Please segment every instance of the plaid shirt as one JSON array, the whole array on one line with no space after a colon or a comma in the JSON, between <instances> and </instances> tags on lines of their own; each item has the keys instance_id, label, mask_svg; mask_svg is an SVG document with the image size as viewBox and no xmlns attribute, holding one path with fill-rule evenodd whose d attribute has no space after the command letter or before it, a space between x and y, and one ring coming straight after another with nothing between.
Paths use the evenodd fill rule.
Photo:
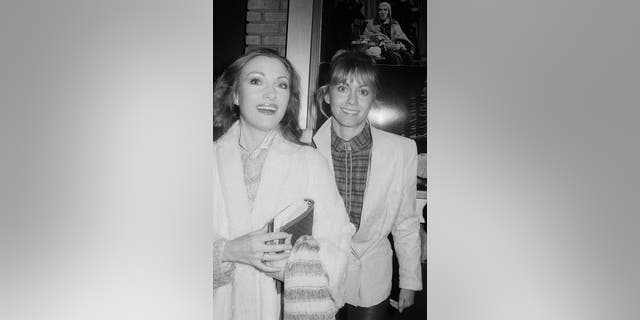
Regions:
<instances>
[{"instance_id":1,"label":"plaid shirt","mask_svg":"<svg viewBox=\"0 0 640 320\"><path fill-rule=\"evenodd\" d=\"M348 141L345 141L336 134L332 128L331 133L331 151L334 169L336 183L340 194L343 200L351 222L356 226L357 231L360 224L364 194L367 183L368 173L370 165L372 139L369 125L368 123L360 133Z\"/></svg>"}]
</instances>

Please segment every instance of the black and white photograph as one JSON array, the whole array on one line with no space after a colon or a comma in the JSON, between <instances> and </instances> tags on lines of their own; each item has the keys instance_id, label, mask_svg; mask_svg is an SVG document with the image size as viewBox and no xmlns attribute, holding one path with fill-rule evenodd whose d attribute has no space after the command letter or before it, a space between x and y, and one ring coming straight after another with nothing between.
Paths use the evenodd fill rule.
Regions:
<instances>
[{"instance_id":1,"label":"black and white photograph","mask_svg":"<svg viewBox=\"0 0 640 320\"><path fill-rule=\"evenodd\" d=\"M215 158L219 161L214 168L215 197L214 218L219 224L214 226L214 308L222 319L236 319L241 316L293 319L422 319L426 314L426 186L427 121L426 90L426 1L309 1L249 1L245 12L238 7L238 16L247 17L245 26L239 21L237 30L245 29L244 36L236 39L241 54L220 73L214 85L213 117ZM314 202L312 225L301 237L288 237L284 226L302 221L309 209L299 203L304 200ZM256 243L274 242L273 247L256 248Z\"/></svg>"},{"instance_id":2,"label":"black and white photograph","mask_svg":"<svg viewBox=\"0 0 640 320\"><path fill-rule=\"evenodd\" d=\"M194 320L453 320L470 319L637 320L640 274L638 197L640 193L639 58L640 3L632 1L562 0L511 1L419 0L172 0L82 1L5 0L0 7L0 319L33 320L189 319Z\"/></svg>"}]
</instances>

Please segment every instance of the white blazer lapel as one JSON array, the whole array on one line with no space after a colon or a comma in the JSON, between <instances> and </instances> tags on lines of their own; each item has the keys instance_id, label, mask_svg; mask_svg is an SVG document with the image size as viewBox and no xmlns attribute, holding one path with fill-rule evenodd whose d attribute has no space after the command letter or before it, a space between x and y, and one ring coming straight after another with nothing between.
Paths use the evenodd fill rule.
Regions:
<instances>
[{"instance_id":1,"label":"white blazer lapel","mask_svg":"<svg viewBox=\"0 0 640 320\"><path fill-rule=\"evenodd\" d=\"M379 234L383 227L383 223L377 223L379 219L386 219L386 213L385 208L379 208L380 204L384 205L386 202L386 187L387 179L381 178L388 170L385 166L386 149L384 138L377 129L371 126L372 141L371 160L369 171L369 176L364 196L362 212L360 224L361 228L354 236L354 241L360 237L365 238L372 232ZM318 147L318 151L325 156L333 174L335 175L333 165L333 161L331 151L331 122L332 118L328 118L313 137ZM363 226L367 225L369 221L375 230L363 230ZM366 251L367 244L365 248L361 248L362 252ZM376 214L375 218L370 215Z\"/></svg>"},{"instance_id":2,"label":"white blazer lapel","mask_svg":"<svg viewBox=\"0 0 640 320\"><path fill-rule=\"evenodd\" d=\"M377 221L382 218L384 221L387 215L384 207L379 209L380 204L385 204L387 195L384 191L387 187L388 180L383 177L390 169L386 168L384 159L388 156L385 152L388 149L384 147L384 138L379 133L377 129L371 126L372 144L370 168L363 200L363 204L360 224L362 229L363 226L368 226L372 219L376 221L370 225L377 230L370 230L369 233L373 231L379 234L384 225L383 221ZM354 238L357 238L359 232L357 232ZM376 214L376 216L371 215Z\"/></svg>"}]
</instances>

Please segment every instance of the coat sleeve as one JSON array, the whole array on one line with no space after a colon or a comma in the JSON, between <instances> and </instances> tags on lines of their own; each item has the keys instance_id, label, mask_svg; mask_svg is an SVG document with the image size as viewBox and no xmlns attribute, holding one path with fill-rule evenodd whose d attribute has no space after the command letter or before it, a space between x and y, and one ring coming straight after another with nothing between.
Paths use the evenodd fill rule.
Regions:
<instances>
[{"instance_id":1,"label":"coat sleeve","mask_svg":"<svg viewBox=\"0 0 640 320\"><path fill-rule=\"evenodd\" d=\"M219 183L220 179L217 165L216 152L216 148L214 145L213 168L213 235L213 263L212 267L213 275L213 288L215 289L230 284L233 277L235 267L235 263L225 262L222 261L222 254L227 240L223 235L224 233L222 229L226 227L224 212L224 201Z\"/></svg>"},{"instance_id":2,"label":"coat sleeve","mask_svg":"<svg viewBox=\"0 0 640 320\"><path fill-rule=\"evenodd\" d=\"M420 216L416 209L417 157L417 149L414 141L410 140L405 140L403 155L403 183L402 198L397 217L392 229L392 233L394 242L394 247L399 263L399 287L417 291L422 290L422 278L420 258L420 238L419 234L420 222Z\"/></svg>"},{"instance_id":3,"label":"coat sleeve","mask_svg":"<svg viewBox=\"0 0 640 320\"><path fill-rule=\"evenodd\" d=\"M355 227L349 221L342 199L339 194L333 176L326 161L316 150L312 150L314 154L309 164L310 174L310 192L315 198L313 237L321 244L319 254L323 267L327 273L329 280L329 289L331 296L338 308L344 305L345 284L348 258L351 245L351 238L355 232Z\"/></svg>"},{"instance_id":4,"label":"coat sleeve","mask_svg":"<svg viewBox=\"0 0 640 320\"><path fill-rule=\"evenodd\" d=\"M231 283L236 264L228 262L223 262L221 258L222 257L222 253L226 244L226 240L222 238L214 242L213 249L213 288L215 289L219 287L224 286Z\"/></svg>"}]
</instances>

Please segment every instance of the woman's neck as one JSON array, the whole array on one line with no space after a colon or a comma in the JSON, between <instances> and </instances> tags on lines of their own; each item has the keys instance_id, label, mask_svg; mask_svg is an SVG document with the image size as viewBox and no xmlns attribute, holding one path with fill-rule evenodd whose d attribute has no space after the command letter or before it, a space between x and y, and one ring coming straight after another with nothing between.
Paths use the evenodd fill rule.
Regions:
<instances>
[{"instance_id":1,"label":"woman's neck","mask_svg":"<svg viewBox=\"0 0 640 320\"><path fill-rule=\"evenodd\" d=\"M338 136L342 139L346 141L350 140L354 137L361 133L368 121L365 121L359 125L355 127L346 127L339 124L337 120L334 117L332 120L332 125L333 129Z\"/></svg>"},{"instance_id":2,"label":"woman's neck","mask_svg":"<svg viewBox=\"0 0 640 320\"><path fill-rule=\"evenodd\" d=\"M250 152L254 151L262 142L270 131L264 131L254 128L249 125L242 119L239 120L240 130L240 145L246 149Z\"/></svg>"}]
</instances>

